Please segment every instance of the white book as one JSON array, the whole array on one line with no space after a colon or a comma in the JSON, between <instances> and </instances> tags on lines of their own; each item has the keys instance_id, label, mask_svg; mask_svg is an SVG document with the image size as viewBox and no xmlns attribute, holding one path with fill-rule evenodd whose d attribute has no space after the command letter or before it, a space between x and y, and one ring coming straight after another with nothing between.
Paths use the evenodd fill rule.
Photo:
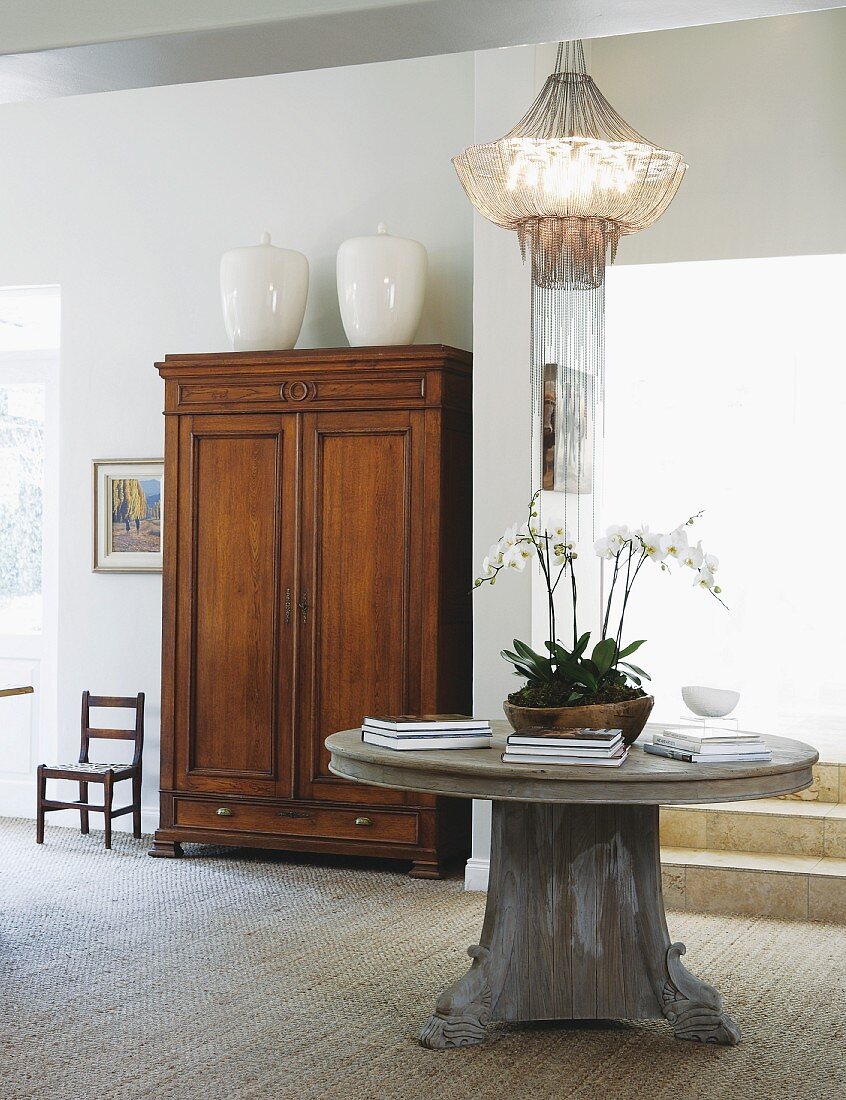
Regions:
<instances>
[{"instance_id":1,"label":"white book","mask_svg":"<svg viewBox=\"0 0 846 1100\"><path fill-rule=\"evenodd\" d=\"M592 758L603 758L618 755L622 739L618 740L610 745L602 744L592 747L581 742L575 744L571 742L554 744L544 743L539 744L533 741L527 742L509 736L507 743L509 752L513 751L525 755L542 757L549 756L572 756Z\"/></svg>"},{"instance_id":2,"label":"white book","mask_svg":"<svg viewBox=\"0 0 846 1100\"><path fill-rule=\"evenodd\" d=\"M643 750L647 753L685 762L702 763L754 762L768 762L772 760L772 752L768 749L758 752L751 752L739 751L735 753L710 754L690 752L661 745L647 743L643 745Z\"/></svg>"},{"instance_id":3,"label":"white book","mask_svg":"<svg viewBox=\"0 0 846 1100\"><path fill-rule=\"evenodd\" d=\"M699 741L669 734L661 735L655 734L652 741L656 745L703 754L717 754L738 751L748 752L763 751L766 747L760 736L746 739L719 739Z\"/></svg>"},{"instance_id":4,"label":"white book","mask_svg":"<svg viewBox=\"0 0 846 1100\"><path fill-rule=\"evenodd\" d=\"M370 728L395 732L406 732L473 730L490 731L490 722L485 719L475 719L470 716L451 714L441 715L408 715L366 716L363 720L363 726Z\"/></svg>"},{"instance_id":5,"label":"white book","mask_svg":"<svg viewBox=\"0 0 846 1100\"><path fill-rule=\"evenodd\" d=\"M561 755L553 757L549 756L540 757L521 753L506 752L502 754L502 762L507 763L530 764L538 767L551 765L558 766L585 766L618 767L625 761L628 753L627 749L617 756L604 758L582 758Z\"/></svg>"},{"instance_id":6,"label":"white book","mask_svg":"<svg viewBox=\"0 0 846 1100\"><path fill-rule=\"evenodd\" d=\"M363 728L362 733L362 742L397 751L484 748L489 748L492 743L492 736L483 734L472 736L453 736L447 735L419 737L395 737Z\"/></svg>"},{"instance_id":7,"label":"white book","mask_svg":"<svg viewBox=\"0 0 846 1100\"><path fill-rule=\"evenodd\" d=\"M762 740L759 734L748 732L733 732L726 730L705 730L698 732L686 727L665 727L660 735L656 734L655 737L674 737L698 744L713 743L729 743L754 742Z\"/></svg>"},{"instance_id":8,"label":"white book","mask_svg":"<svg viewBox=\"0 0 846 1100\"><path fill-rule=\"evenodd\" d=\"M390 738L397 741L402 741L410 739L418 740L427 739L439 739L444 737L463 738L476 738L483 736L490 738L492 734L491 730L478 729L439 731L429 731L425 730L420 732L404 731L394 731L375 728L365 724L361 726L362 732L370 732L386 738Z\"/></svg>"}]
</instances>

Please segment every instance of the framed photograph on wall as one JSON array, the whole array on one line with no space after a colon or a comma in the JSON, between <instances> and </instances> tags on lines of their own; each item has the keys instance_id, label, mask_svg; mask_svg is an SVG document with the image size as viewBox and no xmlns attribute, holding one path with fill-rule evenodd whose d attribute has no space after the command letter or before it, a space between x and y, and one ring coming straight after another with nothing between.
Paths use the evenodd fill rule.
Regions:
<instances>
[{"instance_id":1,"label":"framed photograph on wall","mask_svg":"<svg viewBox=\"0 0 846 1100\"><path fill-rule=\"evenodd\" d=\"M164 518L164 465L162 459L128 459L124 460L95 460L93 464L93 571L100 572L140 573L162 571L162 534Z\"/></svg>"},{"instance_id":2,"label":"framed photograph on wall","mask_svg":"<svg viewBox=\"0 0 846 1100\"><path fill-rule=\"evenodd\" d=\"M558 364L548 362L544 367L542 434L542 489L588 496L593 492L593 458L594 442L592 409L594 398L593 377L580 369L570 371L568 377L569 384L564 387L563 403L559 398Z\"/></svg>"}]
</instances>

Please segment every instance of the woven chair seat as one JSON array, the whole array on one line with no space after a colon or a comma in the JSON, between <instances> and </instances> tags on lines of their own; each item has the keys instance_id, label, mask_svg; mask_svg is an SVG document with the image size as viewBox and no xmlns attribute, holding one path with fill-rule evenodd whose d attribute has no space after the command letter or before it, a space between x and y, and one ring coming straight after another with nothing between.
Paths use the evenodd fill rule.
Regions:
<instances>
[{"instance_id":1,"label":"woven chair seat","mask_svg":"<svg viewBox=\"0 0 846 1100\"><path fill-rule=\"evenodd\" d=\"M116 772L131 771L132 765L128 763L98 763L94 762L88 763L73 762L73 763L46 765L46 771L56 771L73 772L83 774L97 774L104 775L107 771L112 770Z\"/></svg>"}]
</instances>

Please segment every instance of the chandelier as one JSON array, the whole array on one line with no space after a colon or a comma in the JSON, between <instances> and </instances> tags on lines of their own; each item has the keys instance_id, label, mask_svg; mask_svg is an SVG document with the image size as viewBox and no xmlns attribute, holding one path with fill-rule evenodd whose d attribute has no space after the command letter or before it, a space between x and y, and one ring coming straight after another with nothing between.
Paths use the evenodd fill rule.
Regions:
<instances>
[{"instance_id":1,"label":"chandelier","mask_svg":"<svg viewBox=\"0 0 846 1100\"><path fill-rule=\"evenodd\" d=\"M611 106L586 71L582 42L559 43L555 67L529 111L504 138L470 147L453 160L460 181L471 202L486 219L517 234L522 256L531 258L533 425L543 416L544 444L541 481L544 488L596 496L598 415L604 399L604 282L606 265L614 261L620 237L645 229L654 223L671 203L687 167L681 154L655 146L626 123Z\"/></svg>"}]
</instances>

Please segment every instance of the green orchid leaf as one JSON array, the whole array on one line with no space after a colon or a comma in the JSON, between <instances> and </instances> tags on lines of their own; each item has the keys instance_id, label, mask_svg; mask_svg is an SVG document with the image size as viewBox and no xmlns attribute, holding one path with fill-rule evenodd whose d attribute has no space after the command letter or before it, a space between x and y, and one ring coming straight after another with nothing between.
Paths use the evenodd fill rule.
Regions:
<instances>
[{"instance_id":1,"label":"green orchid leaf","mask_svg":"<svg viewBox=\"0 0 846 1100\"><path fill-rule=\"evenodd\" d=\"M621 658L629 655L634 652L645 643L646 639L642 639L636 641L621 649L617 658Z\"/></svg>"},{"instance_id":2,"label":"green orchid leaf","mask_svg":"<svg viewBox=\"0 0 846 1100\"><path fill-rule=\"evenodd\" d=\"M635 665L628 662L621 662L622 666L630 670L639 676L648 680L651 680L651 676L644 670Z\"/></svg>"},{"instance_id":3,"label":"green orchid leaf","mask_svg":"<svg viewBox=\"0 0 846 1100\"><path fill-rule=\"evenodd\" d=\"M576 682L580 683L587 687L591 693L595 693L598 689L598 678L592 674L589 670L582 668L576 680Z\"/></svg>"},{"instance_id":4,"label":"green orchid leaf","mask_svg":"<svg viewBox=\"0 0 846 1100\"><path fill-rule=\"evenodd\" d=\"M602 677L610 670L614 663L617 655L617 647L614 638L607 638L597 643L592 652L592 662L596 666L599 676Z\"/></svg>"}]
</instances>

